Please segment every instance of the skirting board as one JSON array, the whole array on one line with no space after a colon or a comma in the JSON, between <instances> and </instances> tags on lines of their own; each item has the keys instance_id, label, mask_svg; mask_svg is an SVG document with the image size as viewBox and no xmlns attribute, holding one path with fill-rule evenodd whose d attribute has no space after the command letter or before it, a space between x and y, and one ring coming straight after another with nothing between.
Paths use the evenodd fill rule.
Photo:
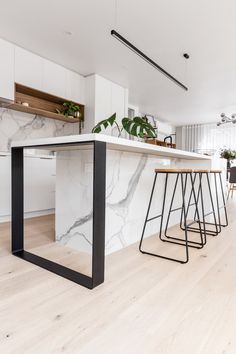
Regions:
<instances>
[{"instance_id":1,"label":"skirting board","mask_svg":"<svg viewBox=\"0 0 236 354\"><path fill-rule=\"evenodd\" d=\"M55 209L46 209L48 210L43 210L31 212L28 212L24 214L24 218L26 218L26 219L35 217L42 216L46 215L55 214ZM11 215L3 215L5 216L0 216L0 223L9 222L11 221Z\"/></svg>"}]
</instances>

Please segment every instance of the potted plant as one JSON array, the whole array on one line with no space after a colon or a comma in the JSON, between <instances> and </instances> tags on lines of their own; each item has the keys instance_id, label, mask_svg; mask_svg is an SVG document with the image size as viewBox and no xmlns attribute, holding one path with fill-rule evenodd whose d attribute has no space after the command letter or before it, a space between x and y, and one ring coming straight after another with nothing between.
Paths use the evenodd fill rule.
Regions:
<instances>
[{"instance_id":1,"label":"potted plant","mask_svg":"<svg viewBox=\"0 0 236 354\"><path fill-rule=\"evenodd\" d=\"M80 117L80 107L76 104L71 101L67 101L63 103L63 110L61 111L57 109L57 113L65 115L66 117L77 118L79 119Z\"/></svg>"},{"instance_id":2,"label":"potted plant","mask_svg":"<svg viewBox=\"0 0 236 354\"><path fill-rule=\"evenodd\" d=\"M122 127L119 126L116 120L116 113L113 114L113 115L106 119L99 122L92 130L93 133L100 133L102 129L102 128L105 129L109 126L117 125L116 126L118 130L118 136L119 138L123 130L124 130L130 135L141 138L143 139L148 137L151 138L156 138L156 134L155 129L150 123L149 124L146 117L135 117L131 119L131 118L124 117L122 120Z\"/></svg>"},{"instance_id":3,"label":"potted plant","mask_svg":"<svg viewBox=\"0 0 236 354\"><path fill-rule=\"evenodd\" d=\"M220 152L220 157L226 159L227 161L227 168L230 168L231 166L231 161L235 159L236 157L236 151L231 149L221 149Z\"/></svg>"}]
</instances>

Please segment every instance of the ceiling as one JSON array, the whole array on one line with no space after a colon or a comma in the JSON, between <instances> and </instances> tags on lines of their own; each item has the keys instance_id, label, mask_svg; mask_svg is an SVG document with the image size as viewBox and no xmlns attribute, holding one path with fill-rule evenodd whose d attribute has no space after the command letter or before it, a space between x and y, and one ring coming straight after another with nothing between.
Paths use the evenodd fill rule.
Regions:
<instances>
[{"instance_id":1,"label":"ceiling","mask_svg":"<svg viewBox=\"0 0 236 354\"><path fill-rule=\"evenodd\" d=\"M236 5L235 0L180 0L176 1L158 0L41 0L7 0L0 0L0 36L31 51L85 75L97 73L117 83L129 88L130 103L139 106L142 112L153 114L176 125L210 122L217 121L221 112L228 114L236 112L236 23L235 19ZM110 35L111 29L115 29L179 80L189 87L189 91L185 92L129 50ZM185 52L189 53L191 59L187 60L181 55ZM68 36L67 31L73 33Z\"/></svg>"}]
</instances>

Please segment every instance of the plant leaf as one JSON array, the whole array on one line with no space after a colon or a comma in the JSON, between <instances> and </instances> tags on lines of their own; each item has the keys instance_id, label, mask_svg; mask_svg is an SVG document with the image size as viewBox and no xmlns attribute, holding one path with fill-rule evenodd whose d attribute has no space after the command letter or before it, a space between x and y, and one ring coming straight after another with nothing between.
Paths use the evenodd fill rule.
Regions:
<instances>
[{"instance_id":1,"label":"plant leaf","mask_svg":"<svg viewBox=\"0 0 236 354\"><path fill-rule=\"evenodd\" d=\"M146 119L144 119L140 117L135 117L132 119L126 117L122 119L122 123L124 130L129 134L138 137L143 138L146 136L154 138L156 137L156 133L155 130L150 123L147 122Z\"/></svg>"},{"instance_id":2,"label":"plant leaf","mask_svg":"<svg viewBox=\"0 0 236 354\"><path fill-rule=\"evenodd\" d=\"M116 113L113 114L113 115L106 119L101 121L95 125L96 126L92 129L92 133L100 133L103 127L105 129L110 125L111 127L114 123L116 119Z\"/></svg>"}]
</instances>

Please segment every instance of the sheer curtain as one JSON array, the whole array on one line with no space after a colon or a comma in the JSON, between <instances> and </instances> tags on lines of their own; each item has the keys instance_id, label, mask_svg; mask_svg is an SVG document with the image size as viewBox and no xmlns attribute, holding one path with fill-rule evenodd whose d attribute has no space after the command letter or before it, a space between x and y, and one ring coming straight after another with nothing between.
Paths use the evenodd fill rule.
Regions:
<instances>
[{"instance_id":1,"label":"sheer curtain","mask_svg":"<svg viewBox=\"0 0 236 354\"><path fill-rule=\"evenodd\" d=\"M180 140L178 139L180 145L182 145L178 147L183 149L183 150L199 152L208 152L212 151L212 153L218 151L222 148L227 148L236 149L236 125L229 123L218 127L215 123L212 124L208 124L194 125L184 126L177 130L177 136L179 131Z\"/></svg>"}]
</instances>

